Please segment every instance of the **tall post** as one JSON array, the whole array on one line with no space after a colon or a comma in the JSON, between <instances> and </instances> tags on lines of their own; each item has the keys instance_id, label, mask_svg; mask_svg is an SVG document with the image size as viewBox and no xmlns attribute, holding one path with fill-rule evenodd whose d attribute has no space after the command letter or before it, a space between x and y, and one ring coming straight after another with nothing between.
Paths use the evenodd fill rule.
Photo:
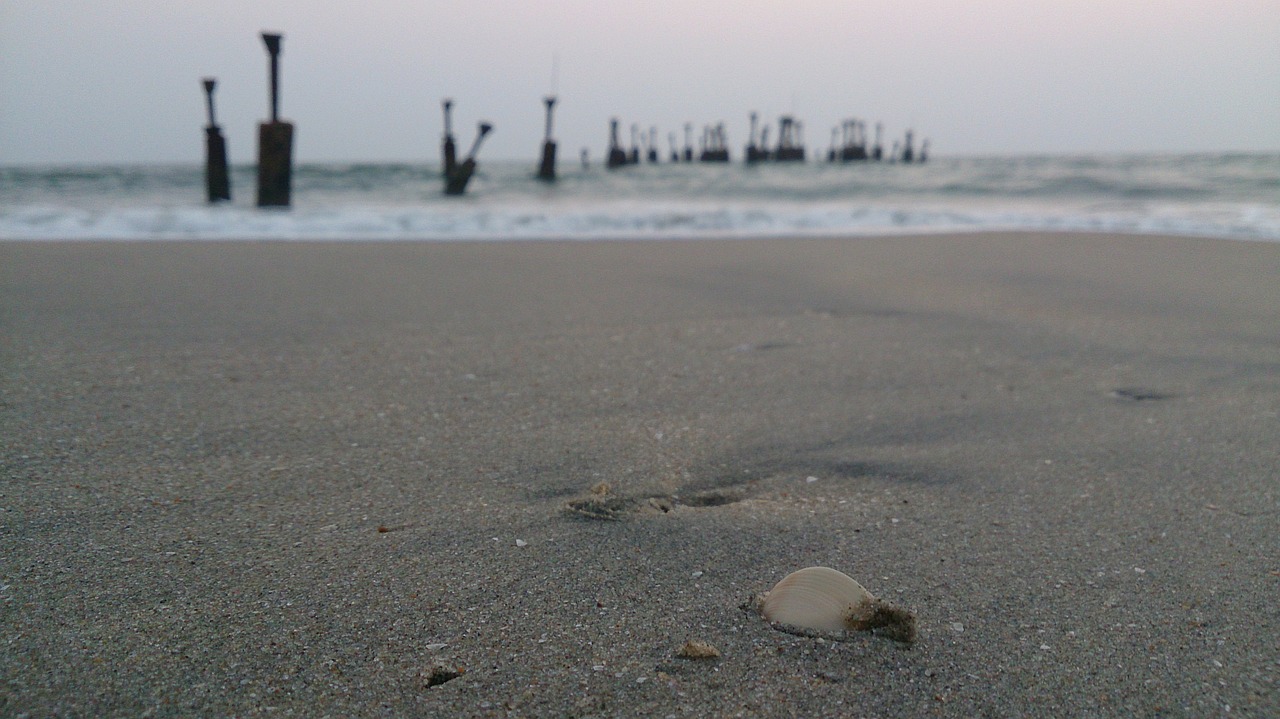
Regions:
<instances>
[{"instance_id":1,"label":"tall post","mask_svg":"<svg viewBox=\"0 0 1280 719\"><path fill-rule=\"evenodd\" d=\"M213 96L217 81L213 78L204 78L202 82L206 96L208 123L205 129L206 135L206 184L208 203L231 200L226 144L225 139L216 121Z\"/></svg>"},{"instance_id":2,"label":"tall post","mask_svg":"<svg viewBox=\"0 0 1280 719\"><path fill-rule=\"evenodd\" d=\"M556 96L548 96L543 99L546 106L546 133L543 145L541 161L537 175L538 179L549 181L555 180L555 166L556 144L552 138L552 119L553 107L556 101Z\"/></svg>"},{"instance_id":3,"label":"tall post","mask_svg":"<svg viewBox=\"0 0 1280 719\"><path fill-rule=\"evenodd\" d=\"M613 169L627 164L627 159L626 154L620 144L619 137L619 121L616 117L610 120L610 134L609 149L606 164L606 168Z\"/></svg>"},{"instance_id":4,"label":"tall post","mask_svg":"<svg viewBox=\"0 0 1280 719\"><path fill-rule=\"evenodd\" d=\"M456 156L456 147L451 128L451 108L453 103L451 99L444 99L442 103L444 118L444 134L442 146L442 175L447 179L455 170L457 165Z\"/></svg>"},{"instance_id":5,"label":"tall post","mask_svg":"<svg viewBox=\"0 0 1280 719\"><path fill-rule=\"evenodd\" d=\"M259 124L258 182L257 203L259 207L277 206L289 207L291 198L292 152L294 124L279 119L279 70L278 60L281 49L282 35L263 32L262 37L270 59L270 121Z\"/></svg>"},{"instance_id":6,"label":"tall post","mask_svg":"<svg viewBox=\"0 0 1280 719\"><path fill-rule=\"evenodd\" d=\"M763 159L760 155L759 148L756 143L758 120L758 114L753 111L750 115L749 141L745 149L745 161L749 164L755 163Z\"/></svg>"}]
</instances>

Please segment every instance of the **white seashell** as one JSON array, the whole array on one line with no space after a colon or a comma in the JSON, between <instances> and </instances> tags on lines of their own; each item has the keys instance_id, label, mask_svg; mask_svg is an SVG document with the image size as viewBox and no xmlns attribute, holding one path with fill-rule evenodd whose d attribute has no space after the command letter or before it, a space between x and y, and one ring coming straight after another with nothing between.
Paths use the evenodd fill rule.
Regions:
<instances>
[{"instance_id":1,"label":"white seashell","mask_svg":"<svg viewBox=\"0 0 1280 719\"><path fill-rule=\"evenodd\" d=\"M846 628L845 617L871 601L871 594L856 581L837 570L825 567L810 567L792 573L779 582L767 595L760 611L768 621L824 632L843 632Z\"/></svg>"},{"instance_id":2,"label":"white seashell","mask_svg":"<svg viewBox=\"0 0 1280 719\"><path fill-rule=\"evenodd\" d=\"M876 598L854 579L837 570L826 567L809 567L792 573L783 579L764 597L758 608L764 618L779 629L796 633L830 635L838 639L848 631L882 629L888 637L908 643L915 639L915 618L912 613Z\"/></svg>"}]
</instances>

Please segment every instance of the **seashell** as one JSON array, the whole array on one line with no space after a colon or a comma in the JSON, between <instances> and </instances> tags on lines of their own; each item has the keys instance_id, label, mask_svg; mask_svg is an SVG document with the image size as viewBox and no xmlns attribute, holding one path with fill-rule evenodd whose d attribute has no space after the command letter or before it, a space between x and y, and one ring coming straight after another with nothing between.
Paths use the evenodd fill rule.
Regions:
<instances>
[{"instance_id":1,"label":"seashell","mask_svg":"<svg viewBox=\"0 0 1280 719\"><path fill-rule=\"evenodd\" d=\"M762 616L776 628L793 633L841 638L849 631L881 630L885 636L907 643L914 641L916 634L914 613L874 597L859 583L844 573L828 567L809 567L789 574L764 596L758 606Z\"/></svg>"}]
</instances>

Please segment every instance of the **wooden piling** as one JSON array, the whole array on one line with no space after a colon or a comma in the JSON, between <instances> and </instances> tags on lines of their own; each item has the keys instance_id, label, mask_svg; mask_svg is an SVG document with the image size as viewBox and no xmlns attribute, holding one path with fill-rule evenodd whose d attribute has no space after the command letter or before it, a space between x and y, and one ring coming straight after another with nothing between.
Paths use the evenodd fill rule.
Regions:
<instances>
[{"instance_id":1,"label":"wooden piling","mask_svg":"<svg viewBox=\"0 0 1280 719\"><path fill-rule=\"evenodd\" d=\"M621 147L618 134L619 126L619 121L616 117L610 120L610 137L608 154L606 162L606 167L610 169L618 168L627 164L627 156L625 150Z\"/></svg>"},{"instance_id":2,"label":"wooden piling","mask_svg":"<svg viewBox=\"0 0 1280 719\"><path fill-rule=\"evenodd\" d=\"M477 166L476 156L480 146L486 136L492 131L493 127L489 122L479 123L477 136L466 158L461 162L455 164L445 178L445 194L454 196L463 194Z\"/></svg>"},{"instance_id":3,"label":"wooden piling","mask_svg":"<svg viewBox=\"0 0 1280 719\"><path fill-rule=\"evenodd\" d=\"M456 146L451 127L451 116L452 100L447 98L442 101L444 120L444 132L442 144L442 176L447 179L456 168Z\"/></svg>"},{"instance_id":4,"label":"wooden piling","mask_svg":"<svg viewBox=\"0 0 1280 719\"><path fill-rule=\"evenodd\" d=\"M555 166L556 144L552 138L552 118L553 108L557 97L549 96L543 99L546 106L546 133L542 149L541 160L537 175L538 179L546 181L555 181Z\"/></svg>"},{"instance_id":5,"label":"wooden piling","mask_svg":"<svg viewBox=\"0 0 1280 719\"><path fill-rule=\"evenodd\" d=\"M213 96L217 81L213 78L204 78L202 82L206 95L207 111L209 122L205 129L206 135L206 185L208 202L212 204L221 201L227 201L231 199L226 143L220 128L216 123Z\"/></svg>"},{"instance_id":6,"label":"wooden piling","mask_svg":"<svg viewBox=\"0 0 1280 719\"><path fill-rule=\"evenodd\" d=\"M259 124L258 151L258 172L257 205L261 207L288 207L291 203L292 152L294 130L293 123L279 120L279 72L278 59L280 54L282 35L263 32L262 37L270 59L270 121Z\"/></svg>"}]
</instances>

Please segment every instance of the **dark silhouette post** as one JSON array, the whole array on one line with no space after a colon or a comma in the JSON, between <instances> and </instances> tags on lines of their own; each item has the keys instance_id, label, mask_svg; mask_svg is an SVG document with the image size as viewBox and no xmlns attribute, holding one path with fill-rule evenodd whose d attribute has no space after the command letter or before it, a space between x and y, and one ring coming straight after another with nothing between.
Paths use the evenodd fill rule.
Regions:
<instances>
[{"instance_id":1,"label":"dark silhouette post","mask_svg":"<svg viewBox=\"0 0 1280 719\"><path fill-rule=\"evenodd\" d=\"M651 163L657 163L659 160L657 145L657 128L651 126L649 134L649 138L647 146L647 160Z\"/></svg>"},{"instance_id":2,"label":"dark silhouette post","mask_svg":"<svg viewBox=\"0 0 1280 719\"><path fill-rule=\"evenodd\" d=\"M213 96L217 81L213 78L204 78L202 82L206 95L207 111L209 122L205 129L206 135L206 182L208 203L231 200L227 155L225 139L216 121Z\"/></svg>"},{"instance_id":3,"label":"dark silhouette post","mask_svg":"<svg viewBox=\"0 0 1280 719\"><path fill-rule=\"evenodd\" d=\"M749 142L745 149L745 159L747 164L753 164L767 159L767 152L763 151L757 143L758 119L758 114L754 111L750 113L750 119Z\"/></svg>"},{"instance_id":4,"label":"dark silhouette post","mask_svg":"<svg viewBox=\"0 0 1280 719\"><path fill-rule=\"evenodd\" d=\"M723 122L713 127L709 125L704 127L704 134L702 142L702 150L699 158L701 162L729 162L730 158L725 131Z\"/></svg>"},{"instance_id":5,"label":"dark silhouette post","mask_svg":"<svg viewBox=\"0 0 1280 719\"><path fill-rule=\"evenodd\" d=\"M618 133L619 129L619 121L616 117L610 120L610 138L608 156L606 162L607 168L612 169L627 165L627 158L626 153L621 146Z\"/></svg>"},{"instance_id":6,"label":"dark silhouette post","mask_svg":"<svg viewBox=\"0 0 1280 719\"><path fill-rule=\"evenodd\" d=\"M676 133L672 132L669 132L669 142L671 150L670 157L670 161L677 164L680 160L680 156L677 145Z\"/></svg>"},{"instance_id":7,"label":"dark silhouette post","mask_svg":"<svg viewBox=\"0 0 1280 719\"><path fill-rule=\"evenodd\" d=\"M557 97L549 96L543 99L546 106L546 135L543 145L541 161L537 175L538 179L549 181L555 180L555 166L556 144L552 138L552 116L553 108Z\"/></svg>"},{"instance_id":8,"label":"dark silhouette post","mask_svg":"<svg viewBox=\"0 0 1280 719\"><path fill-rule=\"evenodd\" d=\"M914 161L913 138L913 131L908 129L905 134L901 155L901 162L910 164Z\"/></svg>"},{"instance_id":9,"label":"dark silhouette post","mask_svg":"<svg viewBox=\"0 0 1280 719\"><path fill-rule=\"evenodd\" d=\"M876 128L875 142L871 154L871 158L875 161L881 161L883 156L882 137L883 123L877 121Z\"/></svg>"},{"instance_id":10,"label":"dark silhouette post","mask_svg":"<svg viewBox=\"0 0 1280 719\"><path fill-rule=\"evenodd\" d=\"M258 188L257 203L258 207L277 206L290 206L293 124L279 120L279 71L278 60L281 49L282 34L261 33L270 58L270 102L271 110L270 121L259 124Z\"/></svg>"},{"instance_id":11,"label":"dark silhouette post","mask_svg":"<svg viewBox=\"0 0 1280 719\"><path fill-rule=\"evenodd\" d=\"M802 136L801 125L790 116L782 116L780 120L778 145L772 156L775 161L782 162L804 162L805 154Z\"/></svg>"},{"instance_id":12,"label":"dark silhouette post","mask_svg":"<svg viewBox=\"0 0 1280 719\"><path fill-rule=\"evenodd\" d=\"M494 128L490 123L480 122L478 128L478 134L465 160L460 163L456 163L446 177L445 195L462 195L477 166L476 155L484 137Z\"/></svg>"},{"instance_id":13,"label":"dark silhouette post","mask_svg":"<svg viewBox=\"0 0 1280 719\"><path fill-rule=\"evenodd\" d=\"M841 162L862 161L868 159L865 132L865 122L851 117L843 122L842 145L839 155Z\"/></svg>"},{"instance_id":14,"label":"dark silhouette post","mask_svg":"<svg viewBox=\"0 0 1280 719\"><path fill-rule=\"evenodd\" d=\"M454 139L451 129L451 108L453 103L451 99L444 99L442 103L444 119L444 132L442 144L442 176L447 179L456 167L456 148Z\"/></svg>"},{"instance_id":15,"label":"dark silhouette post","mask_svg":"<svg viewBox=\"0 0 1280 719\"><path fill-rule=\"evenodd\" d=\"M686 162L692 162L694 157L692 141L692 123L685 123L684 127L685 133L685 146L683 154L683 160Z\"/></svg>"}]
</instances>

